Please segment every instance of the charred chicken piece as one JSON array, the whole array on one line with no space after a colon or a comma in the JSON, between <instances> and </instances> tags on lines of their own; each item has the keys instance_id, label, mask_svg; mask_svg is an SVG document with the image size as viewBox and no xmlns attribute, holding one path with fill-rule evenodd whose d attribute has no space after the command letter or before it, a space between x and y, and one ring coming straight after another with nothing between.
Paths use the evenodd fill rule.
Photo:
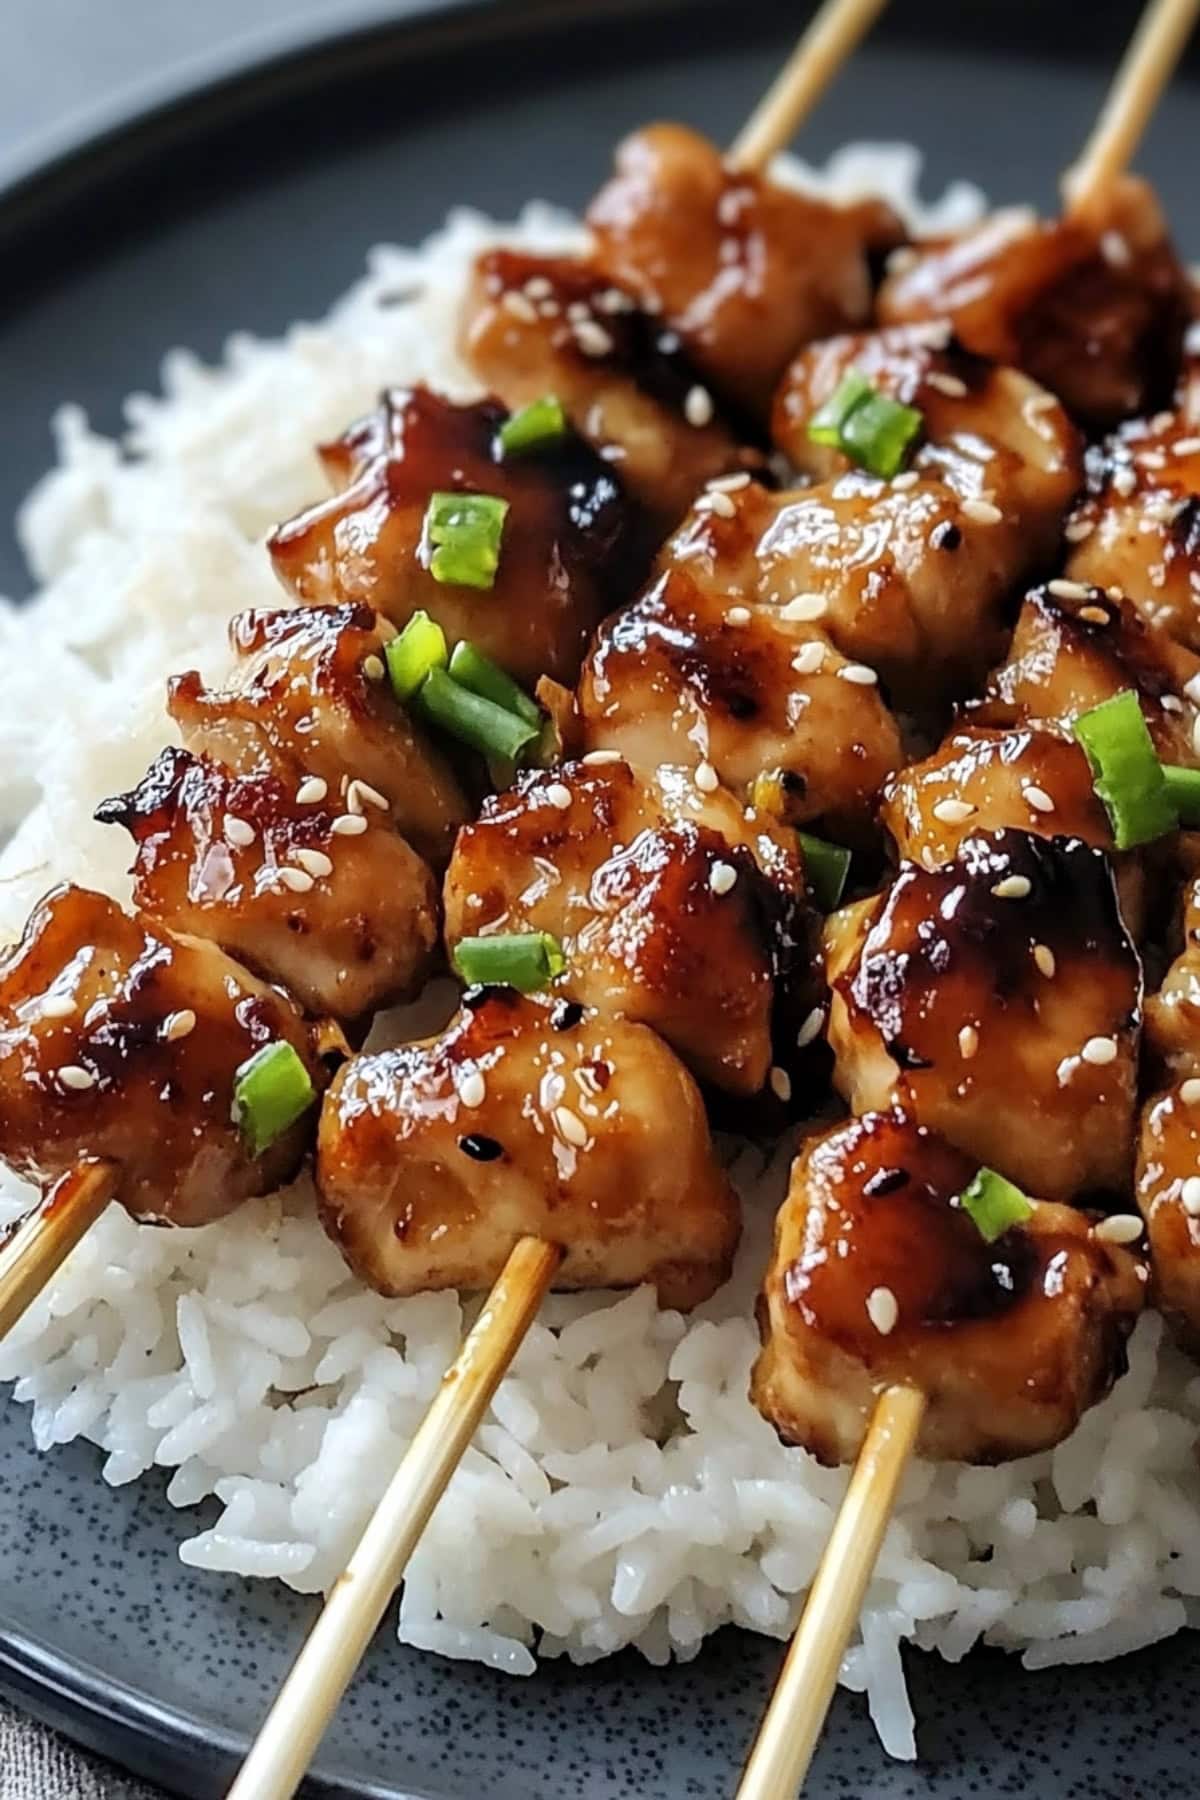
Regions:
<instances>
[{"instance_id":1,"label":"charred chicken piece","mask_svg":"<svg viewBox=\"0 0 1200 1800\"><path fill-rule=\"evenodd\" d=\"M1064 1439L1125 1368L1124 1345L1143 1305L1147 1269L1139 1257L1097 1236L1085 1215L1068 1206L1034 1200L1031 1216L989 1243L958 1203L978 1164L897 1110L849 1120L809 1143L794 1165L758 1310L764 1345L751 1378L753 1402L787 1441L802 1444L828 1464L851 1461L858 1452L879 1390L895 1383L916 1385L929 1399L916 1450L929 1458L988 1463L1034 1454Z\"/></svg>"},{"instance_id":2,"label":"charred chicken piece","mask_svg":"<svg viewBox=\"0 0 1200 1800\"><path fill-rule=\"evenodd\" d=\"M492 1283L517 1240L527 1233L559 1244L566 1254L555 1285L569 1289L655 1285L664 1307L689 1307L710 1296L727 1276L739 1233L737 1201L716 1158L698 1091L680 1062L653 1032L640 1025L598 1015L574 1003L475 989L448 1028L433 1041L355 1058L340 1071L322 1115L317 1170L323 1223L356 1274L369 1286L390 1296L452 1287L485 1288Z\"/></svg>"}]
</instances>

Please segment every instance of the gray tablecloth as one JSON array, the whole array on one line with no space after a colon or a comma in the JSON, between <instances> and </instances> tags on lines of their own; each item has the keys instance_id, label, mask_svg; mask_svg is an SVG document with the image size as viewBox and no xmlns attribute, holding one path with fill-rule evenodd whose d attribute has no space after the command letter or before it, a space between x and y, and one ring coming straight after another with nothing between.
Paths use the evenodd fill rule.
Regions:
<instances>
[{"instance_id":1,"label":"gray tablecloth","mask_svg":"<svg viewBox=\"0 0 1200 1800\"><path fill-rule=\"evenodd\" d=\"M27 1719L0 1702L0 1800L158 1800L154 1790L123 1775L97 1759L88 1757L43 1727Z\"/></svg>"}]
</instances>

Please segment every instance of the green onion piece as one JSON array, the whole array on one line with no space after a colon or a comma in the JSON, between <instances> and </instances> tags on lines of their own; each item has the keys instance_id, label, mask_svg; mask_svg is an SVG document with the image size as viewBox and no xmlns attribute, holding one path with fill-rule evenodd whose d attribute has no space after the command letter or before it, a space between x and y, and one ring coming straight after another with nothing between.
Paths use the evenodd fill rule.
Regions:
<instances>
[{"instance_id":1,"label":"green onion piece","mask_svg":"<svg viewBox=\"0 0 1200 1800\"><path fill-rule=\"evenodd\" d=\"M803 852L806 881L817 906L824 912L831 912L838 906L844 891L851 859L849 850L807 833L799 832L798 837Z\"/></svg>"},{"instance_id":2,"label":"green onion piece","mask_svg":"<svg viewBox=\"0 0 1200 1800\"><path fill-rule=\"evenodd\" d=\"M498 431L498 443L502 454L517 454L543 449L561 441L568 429L565 412L557 396L549 394L527 405L511 415Z\"/></svg>"},{"instance_id":3,"label":"green onion piece","mask_svg":"<svg viewBox=\"0 0 1200 1800\"><path fill-rule=\"evenodd\" d=\"M392 688L398 700L404 703L410 701L430 671L435 668L445 668L448 660L447 642L442 627L423 610L418 610L412 616L401 632L386 645L384 653Z\"/></svg>"},{"instance_id":4,"label":"green onion piece","mask_svg":"<svg viewBox=\"0 0 1200 1800\"><path fill-rule=\"evenodd\" d=\"M449 674L458 683L472 692L485 698L540 730L543 722L542 709L503 669L467 641L459 641L449 660Z\"/></svg>"},{"instance_id":5,"label":"green onion piece","mask_svg":"<svg viewBox=\"0 0 1200 1800\"><path fill-rule=\"evenodd\" d=\"M283 1039L265 1045L236 1070L234 1085L233 1117L252 1156L258 1157L292 1126L314 1102L316 1093L307 1068L292 1044Z\"/></svg>"},{"instance_id":6,"label":"green onion piece","mask_svg":"<svg viewBox=\"0 0 1200 1800\"><path fill-rule=\"evenodd\" d=\"M424 521L424 535L430 572L438 582L481 589L492 588L498 567L501 540L509 504L504 498L480 493L434 492L429 499Z\"/></svg>"},{"instance_id":7,"label":"green onion piece","mask_svg":"<svg viewBox=\"0 0 1200 1800\"><path fill-rule=\"evenodd\" d=\"M545 987L564 971L566 963L560 942L546 931L521 933L463 938L452 949L452 963L459 976L470 985L511 987L522 993L530 993Z\"/></svg>"},{"instance_id":8,"label":"green onion piece","mask_svg":"<svg viewBox=\"0 0 1200 1800\"><path fill-rule=\"evenodd\" d=\"M1075 719L1073 733L1085 751L1092 773L1094 789L1109 815L1116 849L1124 850L1160 837L1177 828L1178 818L1135 692L1126 689Z\"/></svg>"},{"instance_id":9,"label":"green onion piece","mask_svg":"<svg viewBox=\"0 0 1200 1800\"><path fill-rule=\"evenodd\" d=\"M1162 771L1168 797L1178 816L1179 824L1188 829L1200 826L1200 770L1176 765L1163 765Z\"/></svg>"},{"instance_id":10,"label":"green onion piece","mask_svg":"<svg viewBox=\"0 0 1200 1800\"><path fill-rule=\"evenodd\" d=\"M428 720L483 755L498 762L515 764L525 749L540 736L540 728L487 698L463 686L444 671L436 668L428 673L416 697L417 705Z\"/></svg>"},{"instance_id":11,"label":"green onion piece","mask_svg":"<svg viewBox=\"0 0 1200 1800\"><path fill-rule=\"evenodd\" d=\"M1031 1219L1034 1210L1030 1201L1016 1186L990 1168L982 1167L959 1197L959 1204L968 1214L986 1243L992 1243L1012 1227Z\"/></svg>"},{"instance_id":12,"label":"green onion piece","mask_svg":"<svg viewBox=\"0 0 1200 1800\"><path fill-rule=\"evenodd\" d=\"M811 441L833 447L872 474L888 480L901 471L924 422L921 413L876 390L862 372L854 368L847 373L832 396L809 420L807 434Z\"/></svg>"}]
</instances>

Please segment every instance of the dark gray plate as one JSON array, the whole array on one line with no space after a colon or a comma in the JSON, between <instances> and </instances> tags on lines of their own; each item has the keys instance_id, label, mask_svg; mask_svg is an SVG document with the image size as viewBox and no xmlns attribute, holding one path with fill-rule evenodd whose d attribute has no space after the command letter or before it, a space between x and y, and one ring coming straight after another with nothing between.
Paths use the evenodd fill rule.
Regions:
<instances>
[{"instance_id":1,"label":"dark gray plate","mask_svg":"<svg viewBox=\"0 0 1200 1800\"><path fill-rule=\"evenodd\" d=\"M510 5L451 4L318 43L310 30L179 91L148 95L136 118L106 120L81 143L66 136L0 190L0 415L0 592L28 588L6 521L49 455L48 416L62 399L80 399L102 429L118 426L120 396L153 383L162 351L182 343L212 355L232 327L272 331L323 308L358 272L365 246L384 238L413 241L464 200L505 216L531 194L580 205L603 172L615 137L644 118L679 115L727 138L754 101L798 25L795 6L743 0L735 7L624 0L522 0ZM188 1796L218 1794L294 1651L312 1607L276 1589L197 1576L176 1561L175 1545L197 1522L173 1513L154 1480L112 1493L99 1482L97 1455L81 1445L41 1458L28 1447L26 1412L10 1403L0 1417L0 1685L28 1708L94 1747ZM629 1656L581 1673L553 1664L527 1684L421 1656L380 1639L322 1748L316 1793L514 1800L712 1800L730 1793L779 1658L777 1647L728 1631L690 1668L658 1671ZM808 1791L841 1800L1053 1794L1067 1800L1125 1800L1196 1793L1193 1693L1200 1682L1200 1649L1192 1637L1098 1668L1032 1677L993 1652L954 1667L910 1657L923 1760L916 1770L885 1762L858 1700L840 1697ZM957 174L978 178L997 198L1052 201L1054 173L1079 142L1134 8L978 0L970 7L906 0L804 133L815 157L853 136L915 138L928 148L932 187ZM1142 163L1160 183L1186 248L1200 251L1200 212L1193 189L1197 88L1192 77L1166 99Z\"/></svg>"}]
</instances>

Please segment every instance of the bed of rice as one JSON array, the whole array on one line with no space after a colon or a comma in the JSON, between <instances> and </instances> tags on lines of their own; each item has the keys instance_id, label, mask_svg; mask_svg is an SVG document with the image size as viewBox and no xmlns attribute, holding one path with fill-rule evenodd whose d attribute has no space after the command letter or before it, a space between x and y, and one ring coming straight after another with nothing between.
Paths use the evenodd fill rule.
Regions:
<instances>
[{"instance_id":1,"label":"bed of rice","mask_svg":"<svg viewBox=\"0 0 1200 1800\"><path fill-rule=\"evenodd\" d=\"M91 823L95 800L133 782L164 739L163 677L176 668L221 672L229 615L280 598L260 542L268 527L322 490L311 446L368 407L383 384L422 379L455 393L471 386L453 351L452 322L468 258L496 237L549 247L578 241L573 220L534 205L509 229L464 212L419 251L373 250L366 275L324 320L267 343L234 336L215 370L178 351L165 360L162 395L131 398L123 444L96 437L76 409L58 419L59 465L25 507L22 539L44 589L32 610L0 609L0 832L12 832L0 862L0 939L17 936L32 900L61 876L125 893L126 838ZM591 1660L633 1643L653 1662L693 1656L706 1635L729 1621L780 1637L790 1629L846 1481L779 1443L745 1398L756 1338L750 1310L788 1160L782 1145L772 1164L731 1148L746 1210L746 1236L733 1282L692 1317L657 1312L652 1293L549 1300L410 1567L399 1611L399 1637L427 1649L531 1675L536 1655ZM216 1527L180 1538L184 1562L319 1589L333 1579L457 1346L466 1315L452 1293L389 1302L359 1290L314 1221L308 1183L191 1234L139 1228L112 1208L0 1350L0 1367L44 1451L82 1435L102 1448L106 1481L128 1483L156 1464L174 1469L168 1496L181 1509L215 1493L223 1509ZM1107 1657L1175 1632L1200 1612L1200 1479L1195 1458L1200 1382L1148 1315L1131 1343L1130 1373L1057 1451L995 1470L923 1465L910 1470L842 1680L866 1694L884 1745L897 1757L915 1754L898 1646L907 1639L958 1659L979 1639L1020 1649L1029 1667ZM861 147L841 153L826 175L840 191L881 188L912 211L918 159L903 149ZM0 1176L0 1223L21 1213L31 1193ZM948 223L969 217L979 197L959 187L939 204Z\"/></svg>"}]
</instances>

